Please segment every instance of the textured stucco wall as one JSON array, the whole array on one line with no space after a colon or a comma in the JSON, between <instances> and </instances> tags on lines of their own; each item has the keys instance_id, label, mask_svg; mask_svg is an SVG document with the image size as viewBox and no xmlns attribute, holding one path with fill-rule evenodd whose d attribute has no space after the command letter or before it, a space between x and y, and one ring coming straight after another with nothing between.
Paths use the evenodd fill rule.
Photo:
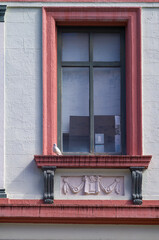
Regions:
<instances>
[{"instance_id":1,"label":"textured stucco wall","mask_svg":"<svg viewBox=\"0 0 159 240\"><path fill-rule=\"evenodd\" d=\"M6 190L9 198L41 198L43 187L42 188L43 181L40 170L36 166L33 160L34 154L42 154L42 54L41 50L42 42L41 32L42 26L42 14L40 8L8 8L6 14L6 23L5 44L6 48L5 57L5 133L5 155L6 177Z\"/></svg>"},{"instance_id":2,"label":"textured stucco wall","mask_svg":"<svg viewBox=\"0 0 159 240\"><path fill-rule=\"evenodd\" d=\"M6 190L9 198L42 198L43 186L43 180L41 171L37 169L33 159L34 154L42 154L42 60L42 17L41 8L37 8L8 7L6 14L5 33L5 167L6 171L5 176L5 180ZM150 8L142 8L142 54L143 76L143 146L144 154L152 154L153 158L149 169L144 172L143 191L143 195L144 199L159 199L159 191L157 187L159 183L159 163L158 159L159 155L159 150L158 146L159 140L159 94L159 83L159 7L156 3L156 8L152 8L153 4L149 4ZM115 6L140 6L136 4L117 4ZM101 4L89 4L89 6L101 6ZM21 5L21 3L12 3L11 6ZM102 5L107 7L106 3ZM57 6L57 3L52 5ZM114 6L114 3L109 6ZM30 6L25 3L24 5Z\"/></svg>"},{"instance_id":3,"label":"textured stucco wall","mask_svg":"<svg viewBox=\"0 0 159 240\"><path fill-rule=\"evenodd\" d=\"M159 199L159 191L158 187L159 181L159 135L159 8L146 8L142 10L142 55L143 77L142 81L143 91L143 148L144 154L152 154L153 157L150 165L148 170L144 172L143 187L143 193L144 199Z\"/></svg>"},{"instance_id":4,"label":"textured stucco wall","mask_svg":"<svg viewBox=\"0 0 159 240\"><path fill-rule=\"evenodd\" d=\"M0 189L3 189L4 187L4 22L0 22L0 160L0 170L1 168L0 175Z\"/></svg>"}]
</instances>

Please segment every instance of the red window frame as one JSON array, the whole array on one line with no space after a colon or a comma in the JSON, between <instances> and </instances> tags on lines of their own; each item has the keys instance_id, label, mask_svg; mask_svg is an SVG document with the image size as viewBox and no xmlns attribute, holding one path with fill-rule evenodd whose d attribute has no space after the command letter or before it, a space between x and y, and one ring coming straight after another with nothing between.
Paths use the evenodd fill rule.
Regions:
<instances>
[{"instance_id":1,"label":"red window frame","mask_svg":"<svg viewBox=\"0 0 159 240\"><path fill-rule=\"evenodd\" d=\"M126 154L134 156L137 155L142 155L142 94L141 81L142 83L141 74L141 8L125 8L91 7L57 7L51 8L43 7L43 26L42 30L43 38L43 155L53 155L52 149L53 143L57 143L57 26L125 26L126 48Z\"/></svg>"}]
</instances>

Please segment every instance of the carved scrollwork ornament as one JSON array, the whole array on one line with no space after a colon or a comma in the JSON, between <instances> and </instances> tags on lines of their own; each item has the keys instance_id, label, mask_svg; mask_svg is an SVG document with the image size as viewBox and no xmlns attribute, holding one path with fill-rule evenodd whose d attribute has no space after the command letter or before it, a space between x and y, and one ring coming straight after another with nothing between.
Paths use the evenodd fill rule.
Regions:
<instances>
[{"instance_id":1,"label":"carved scrollwork ornament","mask_svg":"<svg viewBox=\"0 0 159 240\"><path fill-rule=\"evenodd\" d=\"M63 191L64 189L64 194L67 194L69 189L70 188L73 193L77 193L81 191L84 185L84 184L83 180L82 183L78 186L73 186L73 185L69 183L68 178L64 178L63 180L64 182Z\"/></svg>"},{"instance_id":2,"label":"carved scrollwork ornament","mask_svg":"<svg viewBox=\"0 0 159 240\"><path fill-rule=\"evenodd\" d=\"M105 194L109 194L113 191L117 194L121 193L120 192L120 179L118 178L114 178L113 182L107 186L104 185L102 181L102 177L100 176L93 176L95 175L90 176L84 175L86 176L82 176L82 182L78 185L74 185L69 181L69 177L64 177L63 180L63 191L65 195L69 193L69 188L73 194L77 194L82 190L84 195L96 195L100 193L102 190Z\"/></svg>"}]
</instances>

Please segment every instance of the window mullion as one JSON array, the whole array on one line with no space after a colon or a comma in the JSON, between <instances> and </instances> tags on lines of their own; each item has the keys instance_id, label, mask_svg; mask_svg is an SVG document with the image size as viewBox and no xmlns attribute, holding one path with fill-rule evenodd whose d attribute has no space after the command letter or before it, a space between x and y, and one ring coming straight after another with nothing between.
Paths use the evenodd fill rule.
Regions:
<instances>
[{"instance_id":1,"label":"window mullion","mask_svg":"<svg viewBox=\"0 0 159 240\"><path fill-rule=\"evenodd\" d=\"M90 39L89 37L90 42L89 46L90 66L90 77L89 75L90 88L89 86L90 91L89 96L90 94L89 100L90 116L90 153L94 153L94 99L93 94L94 96L93 91L93 48L92 33L90 33Z\"/></svg>"}]
</instances>

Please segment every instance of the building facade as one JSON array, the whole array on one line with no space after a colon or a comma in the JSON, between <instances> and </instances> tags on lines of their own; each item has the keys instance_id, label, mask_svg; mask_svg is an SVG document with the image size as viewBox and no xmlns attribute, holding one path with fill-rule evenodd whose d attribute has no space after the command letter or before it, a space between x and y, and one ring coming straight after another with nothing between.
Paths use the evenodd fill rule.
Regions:
<instances>
[{"instance_id":1,"label":"building facade","mask_svg":"<svg viewBox=\"0 0 159 240\"><path fill-rule=\"evenodd\" d=\"M0 239L78 239L100 239L104 240L129 239L158 239L159 209L158 171L159 167L158 159L159 127L158 105L159 101L158 93L159 87L159 0L130 0L99 1L95 0L49 0L25 0L17 1L1 0L0 7L0 159ZM63 155L59 153L54 144L58 146Z\"/></svg>"}]
</instances>

